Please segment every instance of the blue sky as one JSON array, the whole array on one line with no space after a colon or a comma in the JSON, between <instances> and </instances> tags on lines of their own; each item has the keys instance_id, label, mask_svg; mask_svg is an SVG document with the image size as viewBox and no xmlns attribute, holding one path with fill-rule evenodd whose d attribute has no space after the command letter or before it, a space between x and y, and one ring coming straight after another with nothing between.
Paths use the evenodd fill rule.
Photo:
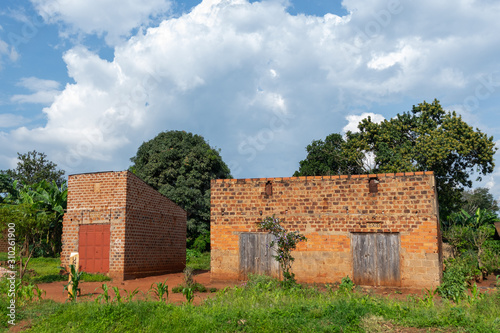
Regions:
<instances>
[{"instance_id":1,"label":"blue sky","mask_svg":"<svg viewBox=\"0 0 500 333\"><path fill-rule=\"evenodd\" d=\"M127 169L140 144L162 131L177 129L203 135L211 145L220 149L235 178L289 176L298 168L298 162L305 157L305 147L313 140L354 129L358 121L369 114L379 121L411 109L412 105L437 98L446 109L457 111L468 123L499 140L500 126L498 107L500 100L500 2L485 0L441 1L355 0L333 1L274 0L258 1L233 0L175 1L163 0L4 0L0 5L0 169L15 168L17 152L43 151L69 174L73 173ZM499 169L475 186L487 186L500 199L500 173Z\"/></svg>"}]
</instances>

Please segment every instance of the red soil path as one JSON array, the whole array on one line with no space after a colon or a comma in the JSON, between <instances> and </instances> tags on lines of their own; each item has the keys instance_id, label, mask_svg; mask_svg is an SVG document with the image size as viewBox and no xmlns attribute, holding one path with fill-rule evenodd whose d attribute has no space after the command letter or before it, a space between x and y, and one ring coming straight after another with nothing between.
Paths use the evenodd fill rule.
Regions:
<instances>
[{"instance_id":1,"label":"red soil path","mask_svg":"<svg viewBox=\"0 0 500 333\"><path fill-rule=\"evenodd\" d=\"M109 292L110 296L114 297L114 293L111 288L115 286L119 288L123 298L126 294L123 290L132 291L138 288L141 292L133 299L155 299L155 295L152 292L148 293L153 285L159 282L166 282L169 290L168 303L180 304L185 302L185 297L180 293L173 293L172 288L184 283L184 273L175 273L163 275L123 281L91 282L80 282L81 293L80 300L82 301L95 299L98 295L102 293L101 284L106 283L109 288ZM423 296L423 288L370 287L364 287L358 287L365 293L386 296L397 299L404 299L411 294L418 296ZM38 284L39 288L45 291L44 299L50 299L59 302L65 302L67 299L67 293L64 289L64 285L68 282L54 282L50 283ZM232 281L221 281L211 282L210 275L210 271L195 271L194 276L194 281L203 284L207 289L212 288L220 290L226 287L231 287L242 284L242 282ZM495 289L496 279L495 275L490 275L484 281L476 283L482 292ZM204 300L216 294L208 292L204 293L196 292L193 304L199 304Z\"/></svg>"},{"instance_id":2,"label":"red soil path","mask_svg":"<svg viewBox=\"0 0 500 333\"><path fill-rule=\"evenodd\" d=\"M101 286L105 283L109 288L108 294L113 297L115 296L112 287L115 286L119 288L121 296L125 297L126 293L123 290L131 292L137 288L140 292L133 299L145 299L148 297L151 299L156 299L152 292L148 293L152 286L159 282L166 282L169 291L168 302L178 304L185 302L185 298L182 293L173 293L172 288L184 283L184 273L175 273L130 280L121 281L93 282L80 282L81 295L79 301L85 301L94 299L103 292ZM42 298L53 300L59 302L66 302L68 293L63 289L67 282L55 282L39 284L38 287L47 293ZM235 286L239 282L210 282L210 271L195 271L194 276L194 281L202 284L208 289L213 287L220 290L228 286ZM214 295L208 291L204 293L195 292L194 304L199 304L203 300Z\"/></svg>"}]
</instances>

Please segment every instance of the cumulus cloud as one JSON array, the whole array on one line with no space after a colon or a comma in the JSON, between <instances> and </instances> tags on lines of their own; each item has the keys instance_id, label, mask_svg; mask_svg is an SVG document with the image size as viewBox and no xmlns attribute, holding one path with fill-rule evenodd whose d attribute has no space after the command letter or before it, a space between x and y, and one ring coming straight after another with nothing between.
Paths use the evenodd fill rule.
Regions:
<instances>
[{"instance_id":1,"label":"cumulus cloud","mask_svg":"<svg viewBox=\"0 0 500 333\"><path fill-rule=\"evenodd\" d=\"M366 113L366 112L359 115L350 115L346 116L346 120L349 121L347 125L343 127L342 131L344 134L348 132L349 131L354 133L359 132L358 125L362 120L367 118L370 117L371 121L375 123L381 123L386 118L382 115L380 114L370 113Z\"/></svg>"},{"instance_id":2,"label":"cumulus cloud","mask_svg":"<svg viewBox=\"0 0 500 333\"><path fill-rule=\"evenodd\" d=\"M38 12L47 22L54 23L64 23L69 27L63 30L63 34L74 33L96 34L100 36L105 35L106 40L109 44L113 45L120 41L122 36L128 36L131 30L140 27L148 26L153 19L163 15L168 11L171 5L171 1L167 0L76 0L31 0Z\"/></svg>"},{"instance_id":3,"label":"cumulus cloud","mask_svg":"<svg viewBox=\"0 0 500 333\"><path fill-rule=\"evenodd\" d=\"M150 139L163 130L180 129L204 135L213 145L222 149L222 155L232 168L234 177L290 176L303 158L304 147L314 139L324 138L329 133L356 129L357 122L370 114L375 122L404 111L424 99L439 98L445 84L450 100L446 101L449 106L463 102L463 92L475 88L477 72L485 72L498 64L500 35L491 32L498 31L500 24L496 16L500 10L495 3L481 2L481 7L468 2L443 1L438 4L430 0L418 2L344 0L343 4L350 13L343 17L329 14L322 17L289 14L286 12L287 1L205 0L189 12L178 17L165 18L160 24L142 31L114 47L114 58L110 61L82 46L72 47L63 55L69 75L74 81L55 96L53 102L43 110L47 120L46 126L30 129L23 126L0 136L0 144L12 141L28 147L35 144L57 155L58 163L70 172L124 169L142 141ZM47 20L63 21L84 33L108 34L110 36L125 36L135 26L146 25L150 17L167 10L167 1L150 1L145 5L115 1L57 2L32 0ZM405 110L391 110L383 114L371 108L408 102ZM454 21L461 20L467 24L467 30ZM439 18L440 26L428 23ZM121 11L107 10L108 5Z\"/></svg>"}]
</instances>

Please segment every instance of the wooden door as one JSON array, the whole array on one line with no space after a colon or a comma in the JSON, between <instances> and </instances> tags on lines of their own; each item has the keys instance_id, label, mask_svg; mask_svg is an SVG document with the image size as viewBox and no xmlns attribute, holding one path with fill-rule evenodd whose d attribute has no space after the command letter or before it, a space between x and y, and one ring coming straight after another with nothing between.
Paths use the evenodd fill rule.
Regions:
<instances>
[{"instance_id":1,"label":"wooden door","mask_svg":"<svg viewBox=\"0 0 500 333\"><path fill-rule=\"evenodd\" d=\"M387 286L401 286L400 275L400 239L398 233L352 233L351 242L351 246L353 261L353 279L355 284L362 285Z\"/></svg>"},{"instance_id":2,"label":"wooden door","mask_svg":"<svg viewBox=\"0 0 500 333\"><path fill-rule=\"evenodd\" d=\"M248 273L259 274L264 274L277 277L279 274L279 265L273 256L275 254L275 250L269 246L274 236L267 233L241 233L239 239L240 265L240 279L246 279Z\"/></svg>"},{"instance_id":3,"label":"wooden door","mask_svg":"<svg viewBox=\"0 0 500 333\"><path fill-rule=\"evenodd\" d=\"M89 225L80 225L79 234L79 243L80 265L80 269L89 273L108 273L109 269L110 241L110 224L91 224Z\"/></svg>"}]
</instances>

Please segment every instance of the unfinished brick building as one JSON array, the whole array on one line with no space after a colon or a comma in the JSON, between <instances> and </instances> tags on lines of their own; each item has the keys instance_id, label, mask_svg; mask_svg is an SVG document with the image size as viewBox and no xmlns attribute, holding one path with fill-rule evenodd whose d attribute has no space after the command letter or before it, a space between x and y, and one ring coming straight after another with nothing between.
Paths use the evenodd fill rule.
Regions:
<instances>
[{"instance_id":1,"label":"unfinished brick building","mask_svg":"<svg viewBox=\"0 0 500 333\"><path fill-rule=\"evenodd\" d=\"M298 281L323 283L340 281L342 277L349 275L357 285L383 285L407 287L433 287L439 285L442 277L441 241L435 180L432 172L407 173L340 176L213 180L211 184L211 263L212 279L245 279L248 273L264 273L278 276L279 270L268 247L270 235L258 229L256 223L270 215L285 219L284 227L290 231L299 231L307 237L307 242L300 243L293 255L296 259L292 267Z\"/></svg>"},{"instance_id":2,"label":"unfinished brick building","mask_svg":"<svg viewBox=\"0 0 500 333\"><path fill-rule=\"evenodd\" d=\"M68 198L67 211L64 216L61 261L64 267L69 264L69 257L72 252L78 252L80 256L80 266L83 271L91 273L106 273L117 279L127 279L182 271L185 267L186 255L186 211L158 192L129 171L121 172L104 172L70 175L68 179Z\"/></svg>"}]
</instances>

